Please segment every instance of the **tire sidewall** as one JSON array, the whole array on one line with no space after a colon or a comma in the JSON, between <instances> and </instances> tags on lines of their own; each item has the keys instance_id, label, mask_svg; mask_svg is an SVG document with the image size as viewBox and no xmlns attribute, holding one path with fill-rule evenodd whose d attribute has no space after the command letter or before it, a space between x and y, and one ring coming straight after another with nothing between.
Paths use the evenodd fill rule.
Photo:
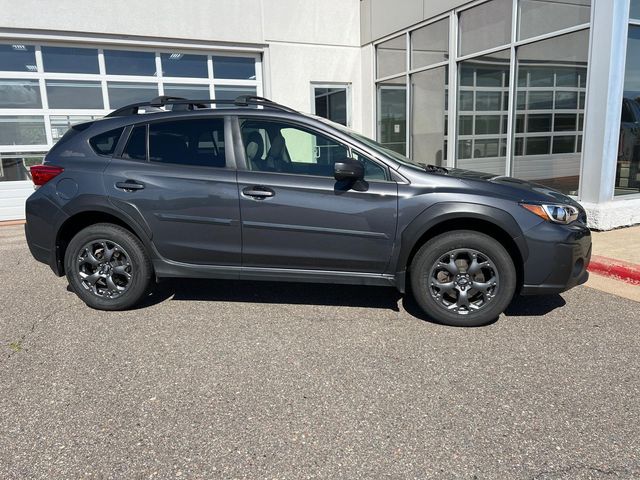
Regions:
<instances>
[{"instance_id":1,"label":"tire sidewall","mask_svg":"<svg viewBox=\"0 0 640 480\"><path fill-rule=\"evenodd\" d=\"M75 235L67 247L65 255L65 272L70 285L74 292L90 307L102 310L120 310L129 308L136 304L147 292L151 282L152 267L140 240L128 231L118 226L109 224L97 224L86 228ZM134 274L129 287L125 293L114 299L102 298L97 296L83 286L75 261L79 255L82 248L89 242L102 239L110 240L122 246L127 252Z\"/></svg>"},{"instance_id":2,"label":"tire sidewall","mask_svg":"<svg viewBox=\"0 0 640 480\"><path fill-rule=\"evenodd\" d=\"M426 242L416 254L410 268L411 286L414 297L425 313L440 323L455 326L481 326L492 322L505 310L513 298L516 287L516 273L513 261L505 248L495 239L479 232L458 230L454 232L442 234ZM490 304L477 311L464 315L447 311L432 297L428 283L431 270L436 261L448 252L460 248L474 249L488 256L492 261L499 277L498 289Z\"/></svg>"}]
</instances>

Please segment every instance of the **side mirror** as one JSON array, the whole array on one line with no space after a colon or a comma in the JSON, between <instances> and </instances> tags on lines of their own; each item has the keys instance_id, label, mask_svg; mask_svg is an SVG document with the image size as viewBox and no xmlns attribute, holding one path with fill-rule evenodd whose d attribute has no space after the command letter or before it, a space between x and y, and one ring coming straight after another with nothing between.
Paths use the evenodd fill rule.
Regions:
<instances>
[{"instance_id":1,"label":"side mirror","mask_svg":"<svg viewBox=\"0 0 640 480\"><path fill-rule=\"evenodd\" d=\"M359 161L352 158L345 158L334 163L334 178L339 181L353 181L353 182L364 179L364 167Z\"/></svg>"}]
</instances>

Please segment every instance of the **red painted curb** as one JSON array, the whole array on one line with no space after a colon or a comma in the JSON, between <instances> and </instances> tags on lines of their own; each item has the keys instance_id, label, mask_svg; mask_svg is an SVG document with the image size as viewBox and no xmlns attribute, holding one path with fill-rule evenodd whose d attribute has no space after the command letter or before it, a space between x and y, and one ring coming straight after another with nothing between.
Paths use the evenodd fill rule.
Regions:
<instances>
[{"instance_id":1,"label":"red painted curb","mask_svg":"<svg viewBox=\"0 0 640 480\"><path fill-rule=\"evenodd\" d=\"M617 279L636 285L640 285L640 265L630 263L615 259L593 255L587 269L593 273Z\"/></svg>"}]
</instances>

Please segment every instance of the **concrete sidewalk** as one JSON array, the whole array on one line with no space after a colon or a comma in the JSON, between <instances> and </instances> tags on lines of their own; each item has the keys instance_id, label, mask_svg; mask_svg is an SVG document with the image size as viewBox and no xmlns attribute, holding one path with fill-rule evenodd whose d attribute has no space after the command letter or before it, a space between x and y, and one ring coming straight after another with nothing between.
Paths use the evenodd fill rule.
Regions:
<instances>
[{"instance_id":1,"label":"concrete sidewalk","mask_svg":"<svg viewBox=\"0 0 640 480\"><path fill-rule=\"evenodd\" d=\"M640 226L636 226L603 232L592 232L593 250L592 260L589 268L591 275L586 286L610 293L640 302Z\"/></svg>"}]
</instances>

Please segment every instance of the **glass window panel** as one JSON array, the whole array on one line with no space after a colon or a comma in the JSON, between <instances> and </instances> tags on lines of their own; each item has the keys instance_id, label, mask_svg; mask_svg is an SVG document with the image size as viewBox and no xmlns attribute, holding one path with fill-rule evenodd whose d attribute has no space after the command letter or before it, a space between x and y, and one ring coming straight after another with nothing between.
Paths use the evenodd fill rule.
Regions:
<instances>
[{"instance_id":1,"label":"glass window panel","mask_svg":"<svg viewBox=\"0 0 640 480\"><path fill-rule=\"evenodd\" d=\"M528 91L528 108L531 110L551 110L553 107L553 91Z\"/></svg>"},{"instance_id":2,"label":"glass window panel","mask_svg":"<svg viewBox=\"0 0 640 480\"><path fill-rule=\"evenodd\" d=\"M59 115L50 116L51 129L52 133L52 138L54 142L60 139L67 131L73 125L90 121L99 117L98 116L84 115L73 116Z\"/></svg>"},{"instance_id":3,"label":"glass window panel","mask_svg":"<svg viewBox=\"0 0 640 480\"><path fill-rule=\"evenodd\" d=\"M492 0L461 12L459 18L460 46L460 55L466 55L506 44L511 41L512 5L512 0Z\"/></svg>"},{"instance_id":4,"label":"glass window panel","mask_svg":"<svg viewBox=\"0 0 640 480\"><path fill-rule=\"evenodd\" d=\"M475 109L463 112L459 108L458 115L458 135L495 135L495 138L487 139L476 138L473 142L459 139L456 166L464 168L498 174L504 174L506 162L506 135L508 103L504 101L509 85L509 74L510 54L508 50L464 61L459 66L461 72L466 70L471 78L476 78L476 85L473 92L469 87L465 87L466 94L475 96ZM475 132L472 128L472 119L471 112L475 112ZM494 115L480 115L476 113L494 111ZM460 97L458 104L462 103Z\"/></svg>"},{"instance_id":5,"label":"glass window panel","mask_svg":"<svg viewBox=\"0 0 640 480\"><path fill-rule=\"evenodd\" d=\"M473 116L467 115L460 115L459 120L458 131L459 135L473 135Z\"/></svg>"},{"instance_id":6,"label":"glass window panel","mask_svg":"<svg viewBox=\"0 0 640 480\"><path fill-rule=\"evenodd\" d=\"M555 114L554 119L554 131L576 131L577 127L577 116L574 114Z\"/></svg>"},{"instance_id":7,"label":"glass window panel","mask_svg":"<svg viewBox=\"0 0 640 480\"><path fill-rule=\"evenodd\" d=\"M522 179L535 181L569 194L577 194L579 179L581 154L576 143L576 135L561 135L554 138L547 136L540 136L540 132L565 132L570 131L581 132L581 125L577 125L577 112L567 113L567 109L578 110L579 93L584 93L584 88L580 86L579 78L586 74L589 39L589 30L584 30L517 47L518 76L528 75L529 79L528 86L518 82L517 95L527 95L527 106L518 101L516 116L527 115L527 127L525 136L518 130L518 135L523 137L524 149L520 150L514 149L513 168L513 175ZM546 109L549 113L530 113ZM536 155L535 159L527 158Z\"/></svg>"},{"instance_id":8,"label":"glass window panel","mask_svg":"<svg viewBox=\"0 0 640 480\"><path fill-rule=\"evenodd\" d=\"M39 84L38 80L18 79L0 79L0 108L29 108L33 109L42 108Z\"/></svg>"},{"instance_id":9,"label":"glass window panel","mask_svg":"<svg viewBox=\"0 0 640 480\"><path fill-rule=\"evenodd\" d=\"M119 139L124 130L124 127L120 127L100 134L93 137L89 140L89 142L95 152L101 155L111 156L115 151Z\"/></svg>"},{"instance_id":10,"label":"glass window panel","mask_svg":"<svg viewBox=\"0 0 640 480\"><path fill-rule=\"evenodd\" d=\"M30 45L18 44L0 44L0 71L21 71L36 72L37 68L35 58L35 47Z\"/></svg>"},{"instance_id":11,"label":"glass window panel","mask_svg":"<svg viewBox=\"0 0 640 480\"><path fill-rule=\"evenodd\" d=\"M156 76L155 52L135 51L113 50L104 50L105 65L107 74L121 75Z\"/></svg>"},{"instance_id":12,"label":"glass window panel","mask_svg":"<svg viewBox=\"0 0 640 480\"><path fill-rule=\"evenodd\" d=\"M91 82L58 80L47 80L46 83L47 96L50 109L104 109L101 85L100 82Z\"/></svg>"},{"instance_id":13,"label":"glass window panel","mask_svg":"<svg viewBox=\"0 0 640 480\"><path fill-rule=\"evenodd\" d=\"M98 53L97 49L80 48L70 47L63 47L41 46L44 69L45 72L78 73L99 74L98 57Z\"/></svg>"},{"instance_id":14,"label":"glass window panel","mask_svg":"<svg viewBox=\"0 0 640 480\"><path fill-rule=\"evenodd\" d=\"M570 27L583 24L590 22L590 10L591 0L573 0L569 1L547 0L520 0L518 12L519 18L519 22L518 40L525 39L560 30Z\"/></svg>"},{"instance_id":15,"label":"glass window panel","mask_svg":"<svg viewBox=\"0 0 640 480\"><path fill-rule=\"evenodd\" d=\"M502 95L500 91L476 91L476 111L497 111L501 110L501 101Z\"/></svg>"},{"instance_id":16,"label":"glass window panel","mask_svg":"<svg viewBox=\"0 0 640 480\"><path fill-rule=\"evenodd\" d=\"M448 60L448 49L449 23L448 19L444 19L416 30L411 33L411 56L412 68L417 68Z\"/></svg>"},{"instance_id":17,"label":"glass window panel","mask_svg":"<svg viewBox=\"0 0 640 480\"><path fill-rule=\"evenodd\" d=\"M161 53L161 57L163 76L170 77L208 78L207 59L206 55L197 55L177 53Z\"/></svg>"},{"instance_id":18,"label":"glass window panel","mask_svg":"<svg viewBox=\"0 0 640 480\"><path fill-rule=\"evenodd\" d=\"M236 79L253 80L256 78L255 63L255 58L239 57L233 57L215 56L212 57L214 78L219 79Z\"/></svg>"},{"instance_id":19,"label":"glass window panel","mask_svg":"<svg viewBox=\"0 0 640 480\"><path fill-rule=\"evenodd\" d=\"M578 93L574 91L557 91L555 95L555 109L578 109Z\"/></svg>"},{"instance_id":20,"label":"glass window panel","mask_svg":"<svg viewBox=\"0 0 640 480\"><path fill-rule=\"evenodd\" d=\"M146 132L147 130L146 125L140 125L133 128L128 139L125 147L122 153L122 157L126 159L139 160L145 161L147 158L147 142L146 138L147 136Z\"/></svg>"},{"instance_id":21,"label":"glass window panel","mask_svg":"<svg viewBox=\"0 0 640 480\"><path fill-rule=\"evenodd\" d=\"M237 97L245 95L256 95L256 87L227 86L215 86L215 98L225 100L235 100ZM214 105L218 108L222 108L229 107L229 105Z\"/></svg>"},{"instance_id":22,"label":"glass window panel","mask_svg":"<svg viewBox=\"0 0 640 480\"><path fill-rule=\"evenodd\" d=\"M515 139L514 151L514 155L523 155L523 153L524 139L520 137Z\"/></svg>"},{"instance_id":23,"label":"glass window panel","mask_svg":"<svg viewBox=\"0 0 640 480\"><path fill-rule=\"evenodd\" d=\"M377 55L377 78L380 78L405 72L407 70L406 59L406 36L402 35L377 45L376 49Z\"/></svg>"},{"instance_id":24,"label":"glass window panel","mask_svg":"<svg viewBox=\"0 0 640 480\"><path fill-rule=\"evenodd\" d=\"M191 100L204 99L209 99L210 97L209 85L172 84L164 83L164 95L189 99Z\"/></svg>"},{"instance_id":25,"label":"glass window panel","mask_svg":"<svg viewBox=\"0 0 640 480\"><path fill-rule=\"evenodd\" d=\"M545 155L549 154L551 139L551 137L526 137L526 155Z\"/></svg>"},{"instance_id":26,"label":"glass window panel","mask_svg":"<svg viewBox=\"0 0 640 480\"><path fill-rule=\"evenodd\" d=\"M640 0L631 0L630 13L630 18L637 20L640 20Z\"/></svg>"},{"instance_id":27,"label":"glass window panel","mask_svg":"<svg viewBox=\"0 0 640 480\"><path fill-rule=\"evenodd\" d=\"M347 88L314 88L314 98L315 114L321 117L326 118L342 125L347 125Z\"/></svg>"},{"instance_id":28,"label":"glass window panel","mask_svg":"<svg viewBox=\"0 0 640 480\"><path fill-rule=\"evenodd\" d=\"M498 115L477 115L475 122L475 135L495 134L499 134L501 131L501 117Z\"/></svg>"},{"instance_id":29,"label":"glass window panel","mask_svg":"<svg viewBox=\"0 0 640 480\"><path fill-rule=\"evenodd\" d=\"M34 153L11 153L9 154L0 154L0 182L7 181L27 181L31 180L29 168L34 165L41 164L45 155Z\"/></svg>"},{"instance_id":30,"label":"glass window panel","mask_svg":"<svg viewBox=\"0 0 640 480\"><path fill-rule=\"evenodd\" d=\"M517 93L517 103L516 108L522 110L526 108L526 92L522 91Z\"/></svg>"},{"instance_id":31,"label":"glass window panel","mask_svg":"<svg viewBox=\"0 0 640 480\"><path fill-rule=\"evenodd\" d=\"M524 132L525 119L525 115L523 114L520 114L516 115L516 124L515 129L516 133L520 133Z\"/></svg>"},{"instance_id":32,"label":"glass window panel","mask_svg":"<svg viewBox=\"0 0 640 480\"><path fill-rule=\"evenodd\" d=\"M555 136L553 139L553 146L552 153L555 154L574 153L576 150L575 144L576 140L576 136Z\"/></svg>"},{"instance_id":33,"label":"glass window panel","mask_svg":"<svg viewBox=\"0 0 640 480\"><path fill-rule=\"evenodd\" d=\"M474 91L461 90L460 92L459 105L459 109L462 111L474 111Z\"/></svg>"},{"instance_id":34,"label":"glass window panel","mask_svg":"<svg viewBox=\"0 0 640 480\"><path fill-rule=\"evenodd\" d=\"M527 116L527 132L547 132L551 131L552 114L531 114Z\"/></svg>"},{"instance_id":35,"label":"glass window panel","mask_svg":"<svg viewBox=\"0 0 640 480\"><path fill-rule=\"evenodd\" d=\"M107 85L109 100L111 109L119 108L132 103L148 101L158 96L158 88L157 84L114 82L108 82Z\"/></svg>"},{"instance_id":36,"label":"glass window panel","mask_svg":"<svg viewBox=\"0 0 640 480\"><path fill-rule=\"evenodd\" d=\"M405 82L404 78L389 81L378 84L378 141L386 147L401 154L406 154L406 105L407 99Z\"/></svg>"},{"instance_id":37,"label":"glass window panel","mask_svg":"<svg viewBox=\"0 0 640 480\"><path fill-rule=\"evenodd\" d=\"M224 137L224 118L204 118L202 119L186 119L174 121L151 123L149 127L149 161L154 162L224 168L226 164L225 160Z\"/></svg>"},{"instance_id":38,"label":"glass window panel","mask_svg":"<svg viewBox=\"0 0 640 480\"><path fill-rule=\"evenodd\" d=\"M475 69L471 66L469 66L463 63L460 67L459 81L461 86L475 86Z\"/></svg>"},{"instance_id":39,"label":"glass window panel","mask_svg":"<svg viewBox=\"0 0 640 480\"><path fill-rule=\"evenodd\" d=\"M411 121L412 129L412 159L417 162L427 164L443 165L445 154L444 146L446 122L445 97L445 84L448 73L448 67L441 67L411 75L412 101L411 111L412 115Z\"/></svg>"},{"instance_id":40,"label":"glass window panel","mask_svg":"<svg viewBox=\"0 0 640 480\"><path fill-rule=\"evenodd\" d=\"M640 193L640 54L640 26L629 25L623 97L622 114L620 129L617 164L615 183L615 195L635 194ZM640 9L639 2L635 1L635 8Z\"/></svg>"},{"instance_id":41,"label":"glass window panel","mask_svg":"<svg viewBox=\"0 0 640 480\"><path fill-rule=\"evenodd\" d=\"M47 144L45 129L44 117L40 116L0 116L0 145L43 145Z\"/></svg>"}]
</instances>

